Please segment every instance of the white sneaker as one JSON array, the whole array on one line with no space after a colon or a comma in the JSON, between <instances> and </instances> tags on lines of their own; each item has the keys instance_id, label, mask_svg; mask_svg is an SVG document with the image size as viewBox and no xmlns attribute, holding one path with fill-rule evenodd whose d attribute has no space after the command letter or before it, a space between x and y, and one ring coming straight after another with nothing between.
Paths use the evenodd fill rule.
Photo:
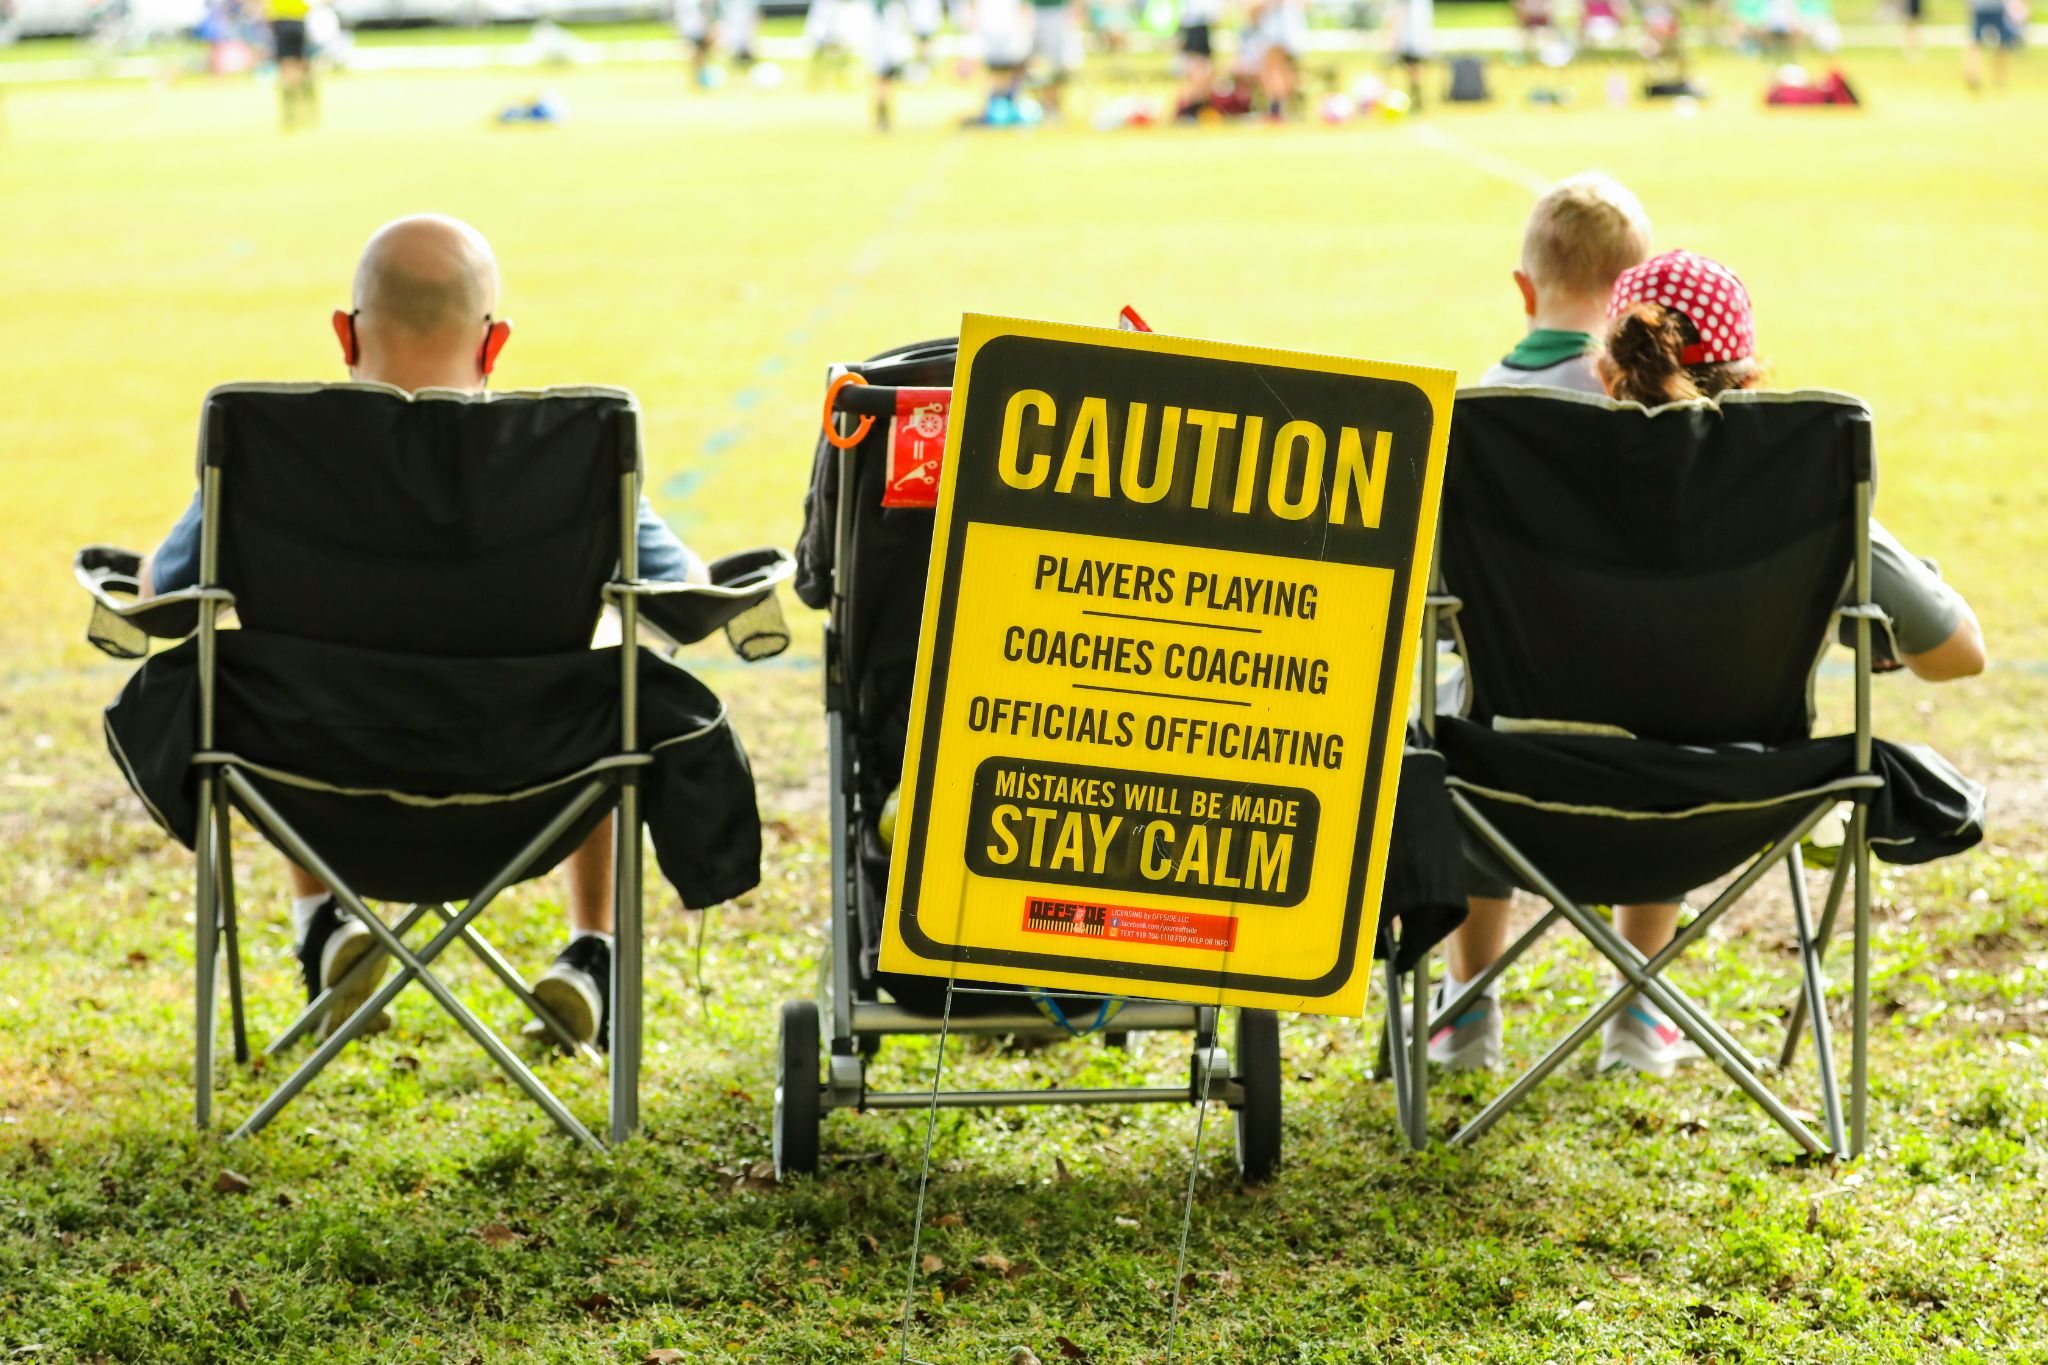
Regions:
<instances>
[{"instance_id":1,"label":"white sneaker","mask_svg":"<svg viewBox=\"0 0 2048 1365\"><path fill-rule=\"evenodd\" d=\"M1447 1021L1431 1034L1428 1051L1430 1061L1453 1071L1497 1070L1503 1061L1504 1016L1499 1001L1490 993L1469 1003L1457 1018ZM1432 995L1432 1013L1445 1004L1445 986L1440 982Z\"/></svg>"},{"instance_id":2,"label":"white sneaker","mask_svg":"<svg viewBox=\"0 0 2048 1365\"><path fill-rule=\"evenodd\" d=\"M327 990L336 989L324 1010L319 1035L323 1040L358 1010L376 990L389 968L389 958L380 954L378 960L343 987L335 989L359 960L379 945L371 931L330 897L314 911L297 951L309 1002ZM362 1032L365 1036L390 1028L389 1011L381 1011L364 1025Z\"/></svg>"},{"instance_id":3,"label":"white sneaker","mask_svg":"<svg viewBox=\"0 0 2048 1365\"><path fill-rule=\"evenodd\" d=\"M1625 1068L1648 1075L1666 1076L1678 1067L1702 1060L1704 1054L1681 1030L1650 1002L1639 996L1604 1024L1602 1048L1598 1066L1602 1072Z\"/></svg>"}]
</instances>

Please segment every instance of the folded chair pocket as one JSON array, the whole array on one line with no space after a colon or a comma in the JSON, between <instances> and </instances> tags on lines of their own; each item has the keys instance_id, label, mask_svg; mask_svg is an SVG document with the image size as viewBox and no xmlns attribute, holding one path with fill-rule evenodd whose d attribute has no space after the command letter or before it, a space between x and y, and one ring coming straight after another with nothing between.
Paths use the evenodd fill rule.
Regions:
<instances>
[{"instance_id":1,"label":"folded chair pocket","mask_svg":"<svg viewBox=\"0 0 2048 1365\"><path fill-rule=\"evenodd\" d=\"M509 659L451 659L388 654L240 629L218 636L220 717L214 753L200 756L194 743L198 702L196 641L157 654L135 673L105 718L110 749L158 823L190 848L195 838L197 771L215 761L233 761L358 891L375 899L431 901L464 897L512 856L588 780L618 781L637 773L645 793L647 825L661 869L692 909L731 899L759 881L760 837L751 770L717 698L691 674L642 650L638 753L620 755L616 650ZM602 801L527 871L536 875L554 864L602 819L610 803Z\"/></svg>"},{"instance_id":2,"label":"folded chair pocket","mask_svg":"<svg viewBox=\"0 0 2048 1365\"><path fill-rule=\"evenodd\" d=\"M1875 741L1871 776L1855 773L1853 737L1839 736L1780 746L1692 746L1594 736L1502 733L1456 718L1444 718L1437 732L1454 791L1464 796L1568 895L1595 904L1673 900L1708 884L1753 858L1819 802L1857 796L1869 803L1873 851L1890 861L1919 861L1968 848L1982 837L1982 790L1928 750Z\"/></svg>"}]
</instances>

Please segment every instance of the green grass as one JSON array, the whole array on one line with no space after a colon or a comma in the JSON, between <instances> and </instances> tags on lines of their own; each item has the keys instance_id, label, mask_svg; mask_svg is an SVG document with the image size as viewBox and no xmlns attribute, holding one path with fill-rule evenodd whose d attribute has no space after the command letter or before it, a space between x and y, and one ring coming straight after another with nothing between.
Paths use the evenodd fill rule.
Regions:
<instances>
[{"instance_id":1,"label":"green grass","mask_svg":"<svg viewBox=\"0 0 2048 1365\"><path fill-rule=\"evenodd\" d=\"M82 542L151 543L186 499L199 395L225 379L333 377L326 312L345 297L354 250L379 221L425 207L468 216L495 239L518 332L499 375L505 386L593 380L630 385L644 400L654 488L687 536L712 552L794 536L824 364L952 329L964 309L1102 322L1130 301L1166 330L1479 370L1519 331L1511 269L1527 185L1598 162L1644 194L1663 240L1718 254L1747 277L1777 380L1860 391L1878 410L1885 521L1970 593L2002 668L1946 689L1880 682L1881 731L1934 742L1994 785L1994 840L1951 865L1888 875L1878 897L1875 1151L1855 1168L1805 1164L1715 1076L1614 1084L1569 1067L1472 1152L1405 1153L1360 1025L1304 1017L1286 1028L1289 1169L1269 1191L1234 1188L1223 1113L1208 1115L1192 1238L1184 1358L1208 1362L2048 1360L2048 1089L2048 865L2038 724L2048 632L2037 584L2047 530L2034 436L2048 421L2033 350L2048 274L2037 245L2048 194L2036 143L2048 97L2037 63L2003 99L1966 100L1949 59L1857 62L1871 105L1848 117L1764 114L1755 66L1715 63L1706 110L1606 109L1593 71L1567 112L1524 111L1516 72L1500 105L1396 126L974 136L951 127L972 96L944 83L906 95L898 137L868 134L857 88L687 95L676 69L337 79L319 134L281 140L266 88L242 82L10 90L0 126L0 441L10 479L0 510L0 902L14 918L0 983L0 1349L38 1360L639 1361L656 1346L705 1362L893 1359L923 1121L878 1115L829 1119L824 1179L766 1183L775 1003L813 990L828 884L814 620L803 620L790 665L751 670L703 656L757 759L770 850L762 889L709 918L698 981L692 917L650 895L648 1136L607 1162L568 1149L422 997L252 1142L189 1131L190 860L151 828L98 747L97 712L124 675L79 643L85 613L64 566ZM1101 1364L1160 1360L1192 1110L943 1114L925 1245L944 1262L917 1290L918 1354L936 1362L1000 1361L1019 1342L1055 1362L1063 1335ZM1761 911L1718 935L1684 981L1768 1050L1794 982L1783 918ZM238 851L256 1032L286 1020L296 997L276 861L244 831ZM1028 1054L960 1046L948 1070L991 1086L1178 1074L1185 1059L1163 1038L1126 1059L1089 1045ZM1513 982L1511 1053L1523 1062L1594 997L1605 974L1561 944ZM492 936L536 969L559 933L558 882L512 894ZM498 131L490 114L546 81L576 113L565 128ZM603 1112L601 1076L554 1060L541 1066L584 1115ZM277 1077L227 1067L220 1107L239 1117ZM890 1045L888 1084L929 1077L930 1047ZM1471 1114L1486 1087L1439 1087L1438 1121ZM516 1020L468 969L455 977L501 1028Z\"/></svg>"}]
</instances>

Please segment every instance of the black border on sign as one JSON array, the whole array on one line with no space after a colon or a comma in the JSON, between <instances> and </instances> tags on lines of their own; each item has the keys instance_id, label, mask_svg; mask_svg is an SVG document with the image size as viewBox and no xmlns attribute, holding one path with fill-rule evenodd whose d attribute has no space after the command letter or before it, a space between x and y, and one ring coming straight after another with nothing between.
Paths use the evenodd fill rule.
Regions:
<instances>
[{"instance_id":1,"label":"black border on sign","mask_svg":"<svg viewBox=\"0 0 2048 1365\"><path fill-rule=\"evenodd\" d=\"M1387 758L1386 732L1402 651L1398 643L1415 562L1393 566L1394 581L1388 599L1385 642L1372 722L1366 734L1367 759L1360 781L1360 819L1355 837L1338 959L1328 971L1316 977L1300 978L1242 973L1208 967L1107 961L940 942L924 932L916 919L925 861L927 819L921 811L911 830L898 924L906 945L924 959L970 965L981 964L1270 994L1328 995L1354 976L1364 888ZM915 791L930 795L940 748L940 728L944 713L966 535L971 518L955 514L948 528L946 563L951 572L943 586L931 649L931 689L925 705ZM966 384L971 397L972 370L990 343L1016 333L998 333L985 339L970 360L966 377L956 379L956 390ZM1328 372L1259 362L1266 368L1291 368L1319 374ZM1424 395L1433 428L1440 418Z\"/></svg>"}]
</instances>

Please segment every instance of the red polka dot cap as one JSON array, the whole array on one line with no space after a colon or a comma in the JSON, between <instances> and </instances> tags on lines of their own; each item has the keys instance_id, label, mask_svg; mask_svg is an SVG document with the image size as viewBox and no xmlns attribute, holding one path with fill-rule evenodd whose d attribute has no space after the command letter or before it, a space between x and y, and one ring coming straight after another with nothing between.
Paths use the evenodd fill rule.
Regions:
<instances>
[{"instance_id":1,"label":"red polka dot cap","mask_svg":"<svg viewBox=\"0 0 2048 1365\"><path fill-rule=\"evenodd\" d=\"M1610 325L1634 303L1657 303L1682 313L1691 323L1700 340L1684 348L1681 359L1686 366L1727 362L1754 356L1755 348L1751 302L1746 289L1734 273L1716 261L1689 251L1673 250L1654 257L1622 273L1616 281L1607 312Z\"/></svg>"}]
</instances>

